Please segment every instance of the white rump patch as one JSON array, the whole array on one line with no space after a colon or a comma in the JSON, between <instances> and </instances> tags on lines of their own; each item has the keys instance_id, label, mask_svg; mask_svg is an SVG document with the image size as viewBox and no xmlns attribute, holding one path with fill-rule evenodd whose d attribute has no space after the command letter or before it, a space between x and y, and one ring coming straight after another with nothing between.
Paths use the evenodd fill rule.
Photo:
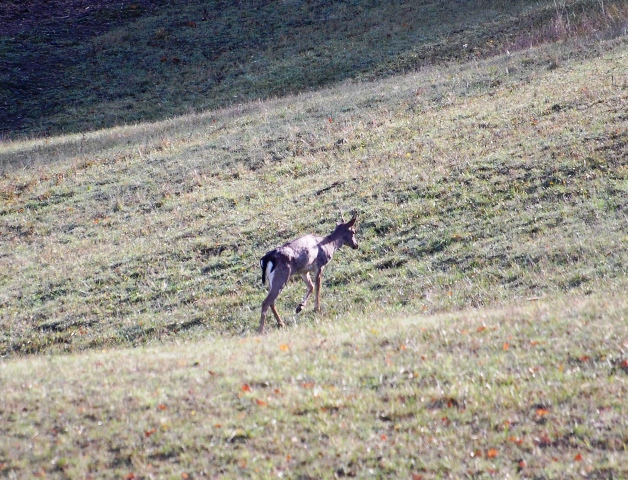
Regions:
<instances>
[{"instance_id":1,"label":"white rump patch","mask_svg":"<svg viewBox=\"0 0 628 480\"><path fill-rule=\"evenodd\" d=\"M266 271L266 277L268 281L269 288L269 292L272 287L273 280L275 272L273 269L274 265L272 261L267 262Z\"/></svg>"}]
</instances>

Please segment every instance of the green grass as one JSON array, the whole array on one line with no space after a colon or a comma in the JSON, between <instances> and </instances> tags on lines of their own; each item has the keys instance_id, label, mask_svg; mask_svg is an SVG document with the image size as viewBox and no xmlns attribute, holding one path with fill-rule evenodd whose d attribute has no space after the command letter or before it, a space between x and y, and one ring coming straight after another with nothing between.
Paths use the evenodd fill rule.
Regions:
<instances>
[{"instance_id":1,"label":"green grass","mask_svg":"<svg viewBox=\"0 0 628 480\"><path fill-rule=\"evenodd\" d=\"M410 478L623 478L628 475L628 422L626 361L628 304L625 295L605 295L587 299L565 295L541 302L518 302L501 309L476 309L439 315L396 318L356 315L314 326L299 326L265 336L188 341L155 348L95 352L74 356L48 356L4 362L0 367L3 395L0 428L0 472L7 478L43 477L50 478L293 478L379 477Z\"/></svg>"},{"instance_id":2,"label":"green grass","mask_svg":"<svg viewBox=\"0 0 628 480\"><path fill-rule=\"evenodd\" d=\"M40 138L4 140L0 145L0 380L0 476L8 478L271 478L393 477L398 478L622 478L628 476L626 405L628 253L628 41L625 35L582 27L587 35L563 35L554 44L539 41L552 37L543 25L509 40L537 45L493 56L465 58L374 81L346 81L329 88L146 123ZM258 260L267 250L306 232L328 233L340 212L359 214L359 251L340 250L324 274L321 313L292 314L305 289L301 282L290 283L277 301L289 327L256 337L262 298Z\"/></svg>"},{"instance_id":3,"label":"green grass","mask_svg":"<svg viewBox=\"0 0 628 480\"><path fill-rule=\"evenodd\" d=\"M543 297L565 292L585 295L605 289L618 292L626 288L627 241L626 206L627 192L626 45L625 39L597 44L598 57L569 61L570 51L559 45L476 62L435 68L381 82L344 85L329 90L150 124L79 135L4 144L0 155L7 171L0 181L2 242L0 351L5 355L79 350L117 345L133 345L208 332L239 334L255 330L262 296L258 260L265 251L307 231L326 234L333 228L339 209L360 214L360 252L341 251L326 275L323 294L323 317L333 319L356 311L431 312L503 303L518 298ZM304 287L296 282L280 297L280 310L292 311ZM310 324L317 317L308 311L297 321ZM33 166L22 171L14 168L29 161ZM561 66L548 68L557 59Z\"/></svg>"}]
</instances>

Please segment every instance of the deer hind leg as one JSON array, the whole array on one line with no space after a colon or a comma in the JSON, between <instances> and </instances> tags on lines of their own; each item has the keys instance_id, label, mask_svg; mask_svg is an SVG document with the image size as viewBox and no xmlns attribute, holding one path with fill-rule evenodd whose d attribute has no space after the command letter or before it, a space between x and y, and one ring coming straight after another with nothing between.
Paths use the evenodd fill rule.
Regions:
<instances>
[{"instance_id":1,"label":"deer hind leg","mask_svg":"<svg viewBox=\"0 0 628 480\"><path fill-rule=\"evenodd\" d=\"M277 311L275 304L275 300L286 284L290 275L289 269L286 267L277 266L273 272L268 275L269 289L268 295L262 303L259 333L263 333L265 325L265 319L267 311L270 308L277 321L279 327L283 327L284 323Z\"/></svg>"},{"instance_id":2,"label":"deer hind leg","mask_svg":"<svg viewBox=\"0 0 628 480\"><path fill-rule=\"evenodd\" d=\"M307 287L307 291L301 303L297 306L296 311L297 314L301 312L301 311L305 306L313 290L314 286L311 280L309 273L306 273L301 275Z\"/></svg>"}]
</instances>

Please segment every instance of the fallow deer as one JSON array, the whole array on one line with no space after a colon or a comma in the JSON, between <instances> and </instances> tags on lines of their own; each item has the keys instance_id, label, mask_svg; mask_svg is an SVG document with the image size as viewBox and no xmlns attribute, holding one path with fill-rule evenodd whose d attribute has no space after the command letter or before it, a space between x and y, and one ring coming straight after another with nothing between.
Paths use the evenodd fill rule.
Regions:
<instances>
[{"instance_id":1,"label":"fallow deer","mask_svg":"<svg viewBox=\"0 0 628 480\"><path fill-rule=\"evenodd\" d=\"M346 223L341 215L341 221L331 233L326 237L310 234L295 239L265 254L260 261L263 286L268 279L268 294L262 304L259 333L263 333L265 324L265 317L269 306L276 319L279 327L283 327L284 323L277 311L275 301L279 294L292 276L300 275L307 286L307 291L302 301L296 308L296 313L300 312L305 306L314 288L315 288L315 310L320 312L320 291L322 274L325 267L331 260L335 251L346 244L355 249L359 248L355 235L356 216ZM310 273L314 275L315 285L311 281Z\"/></svg>"}]
</instances>

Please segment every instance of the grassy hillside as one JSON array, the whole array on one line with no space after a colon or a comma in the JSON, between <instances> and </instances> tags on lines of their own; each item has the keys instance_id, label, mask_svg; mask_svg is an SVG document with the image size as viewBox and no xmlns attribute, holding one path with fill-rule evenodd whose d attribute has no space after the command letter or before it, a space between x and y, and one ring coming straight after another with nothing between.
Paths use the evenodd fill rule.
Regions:
<instances>
[{"instance_id":1,"label":"grassy hillside","mask_svg":"<svg viewBox=\"0 0 628 480\"><path fill-rule=\"evenodd\" d=\"M103 95L102 104L77 101L40 120L41 130L63 128L79 133L2 141L0 151L0 478L365 478L623 478L628 476L628 352L628 41L623 3L544 3L522 2L520 23L546 9L549 20L534 30L514 31L508 41L533 48L513 48L499 55L469 54L463 45L457 61L433 62L413 72L372 81L345 80L332 87L152 122L93 131L108 104L114 122L143 118L122 116L124 104ZM340 250L324 275L321 313L292 314L304 291L300 281L288 285L277 303L289 327L256 336L263 290L257 260L269 249L304 232L328 233L341 212L358 214L360 250ZM93 38L108 45L142 45L136 26L175 11L169 3L110 4L97 11L128 23ZM327 22L353 15L365 3L273 2L277 8L326 8ZM72 83L96 72L78 63L63 98L73 99ZM387 55L384 68L354 69L367 79L395 71ZM451 54L461 38L434 31L434 38L453 38L443 49ZM169 29L159 41L183 41ZM400 19L403 4L392 2L389 9ZM493 3L497 24L508 16ZM219 11L243 13L225 2ZM180 76L177 88L187 91L188 79ZM477 39L498 27L488 22ZM296 41L276 45L289 53ZM73 9L80 3L69 0L57 3ZM125 95L112 76L108 85ZM235 74L227 84L239 93ZM269 16L271 4L258 4Z\"/></svg>"},{"instance_id":2,"label":"grassy hillside","mask_svg":"<svg viewBox=\"0 0 628 480\"><path fill-rule=\"evenodd\" d=\"M80 132L118 125L160 119L316 88L347 79L373 79L451 60L469 60L579 35L613 36L625 31L628 7L625 1L564 0L468 1L391 1L353 0L349 1L313 0L278 1L258 0L245 2L152 0L96 2L73 0L47 2L40 0L10 0L0 3L0 135L11 137Z\"/></svg>"},{"instance_id":3,"label":"grassy hillside","mask_svg":"<svg viewBox=\"0 0 628 480\"><path fill-rule=\"evenodd\" d=\"M170 337L215 333L244 333L256 328L262 296L258 260L266 250L307 231L325 234L334 227L339 209L360 214L360 252L341 251L325 278L322 318L329 320L357 312L435 312L566 293L619 292L626 289L628 173L626 38L586 45L590 60L569 60L580 44L551 46L475 62L423 69L418 73L375 83L347 84L329 90L149 124L78 135L4 144L0 154L6 172L0 180L1 207L0 352L8 355L138 344ZM280 309L291 313L304 286L295 283L282 295ZM320 319L309 311L297 320L307 324ZM41 165L15 171L19 164Z\"/></svg>"}]
</instances>

